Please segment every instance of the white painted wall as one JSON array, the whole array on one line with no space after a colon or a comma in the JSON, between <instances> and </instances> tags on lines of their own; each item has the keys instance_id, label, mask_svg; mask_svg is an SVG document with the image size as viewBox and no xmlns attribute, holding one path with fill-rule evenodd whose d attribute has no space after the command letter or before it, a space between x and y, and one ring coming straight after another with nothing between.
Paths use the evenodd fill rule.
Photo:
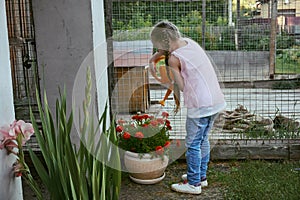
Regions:
<instances>
[{"instance_id":1,"label":"white painted wall","mask_svg":"<svg viewBox=\"0 0 300 200\"><path fill-rule=\"evenodd\" d=\"M37 58L41 80L41 88L46 90L50 108L54 113L55 102L59 94L58 87L66 87L67 93L67 99L68 109L71 109L73 87L84 87L85 81L80 85L76 85L78 73L85 77L85 71L80 71L82 67L93 66L92 72L93 80L96 81L97 105L97 109L100 116L108 99L107 57L106 48L105 26L104 15L104 4L102 0L62 0L40 0L38 1L33 1L33 12L35 27ZM73 139L75 143L78 138L74 135ZM81 91L81 89L75 88ZM80 106L83 104L77 104Z\"/></svg>"},{"instance_id":2,"label":"white painted wall","mask_svg":"<svg viewBox=\"0 0 300 200\"><path fill-rule=\"evenodd\" d=\"M71 107L71 96L75 77L82 62L92 49L93 42L92 37L91 10L91 5L90 0L50 0L39 0L37 1L32 1L33 9L33 15L35 27L36 45L38 66L41 79L41 90L46 90L50 108L53 110L55 109L55 101L59 96L58 87L62 88L65 86L67 91L68 111Z\"/></svg>"},{"instance_id":3,"label":"white painted wall","mask_svg":"<svg viewBox=\"0 0 300 200\"><path fill-rule=\"evenodd\" d=\"M9 124L13 121L15 117L13 101L13 93L12 84L10 63L9 54L9 48L6 17L5 1L0 1L0 56L1 65L0 70L0 126L5 124ZM12 169L12 165L17 159L12 155L8 156L6 150L0 150L0 199L7 200L19 200L23 199L22 191L21 178L15 178Z\"/></svg>"},{"instance_id":4,"label":"white painted wall","mask_svg":"<svg viewBox=\"0 0 300 200\"><path fill-rule=\"evenodd\" d=\"M72 107L72 97L74 89L84 93L84 89L80 89L86 84L84 78L80 85L76 84L78 74L85 77L85 71L80 68L89 66L92 67L93 84L96 85L96 92L92 95L96 97L98 105L96 105L98 113L101 114L108 99L107 65L104 11L103 1L95 0L54 0L50 1L46 0L40 0L38 1L33 1L33 13L35 28L37 56L38 63L41 80L41 90L46 89L49 106L53 113L55 113L55 106L56 100L59 96L58 87L63 88L65 85L67 92L67 107L69 111ZM72 140L78 144L78 138L73 134ZM76 100L81 102L82 94L75 94L79 96ZM82 103L78 103L77 106L82 106ZM73 107L73 109L78 109L78 107Z\"/></svg>"}]
</instances>

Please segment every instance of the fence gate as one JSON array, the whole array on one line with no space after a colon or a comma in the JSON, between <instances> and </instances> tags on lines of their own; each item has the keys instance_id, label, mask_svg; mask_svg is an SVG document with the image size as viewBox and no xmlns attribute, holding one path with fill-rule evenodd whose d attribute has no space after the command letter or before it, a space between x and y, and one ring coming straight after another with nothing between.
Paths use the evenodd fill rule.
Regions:
<instances>
[{"instance_id":1,"label":"fence gate","mask_svg":"<svg viewBox=\"0 0 300 200\"><path fill-rule=\"evenodd\" d=\"M31 105L35 114L37 110L36 105L36 92L35 88L39 88L39 84L38 69L36 61L35 36L34 31L33 15L32 10L31 0L5 0L6 6L7 20L9 43L10 52L11 70L13 84L14 100L16 119L30 120L29 105Z\"/></svg>"}]
</instances>

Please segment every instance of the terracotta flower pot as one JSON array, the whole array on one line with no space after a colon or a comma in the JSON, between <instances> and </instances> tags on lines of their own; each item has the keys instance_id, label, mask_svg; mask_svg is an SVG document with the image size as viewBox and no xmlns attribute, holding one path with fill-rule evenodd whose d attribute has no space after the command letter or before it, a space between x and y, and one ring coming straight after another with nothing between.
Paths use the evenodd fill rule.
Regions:
<instances>
[{"instance_id":1,"label":"terracotta flower pot","mask_svg":"<svg viewBox=\"0 0 300 200\"><path fill-rule=\"evenodd\" d=\"M135 181L136 182L144 184L152 184L161 181L164 177L164 172L168 164L169 158L165 155L164 154L163 158L159 157L154 157L150 154L143 154L142 158L141 155L137 153L129 152L131 151L126 151L124 157L124 162L127 169L131 176L131 179Z\"/></svg>"}]
</instances>

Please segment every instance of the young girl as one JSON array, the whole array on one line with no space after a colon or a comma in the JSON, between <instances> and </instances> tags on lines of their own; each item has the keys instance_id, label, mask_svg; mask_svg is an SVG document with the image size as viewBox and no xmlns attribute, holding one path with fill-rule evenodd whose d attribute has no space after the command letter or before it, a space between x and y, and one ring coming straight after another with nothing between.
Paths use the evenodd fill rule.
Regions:
<instances>
[{"instance_id":1,"label":"young girl","mask_svg":"<svg viewBox=\"0 0 300 200\"><path fill-rule=\"evenodd\" d=\"M196 42L188 38L183 38L175 25L167 21L162 21L155 25L150 35L154 47L159 50L149 59L150 67L154 67L150 64L162 55L168 56L168 64L172 70L175 78L175 82L183 93L184 103L187 108L186 131L186 152L187 174L182 175L183 183L174 184L170 187L177 192L195 194L201 194L201 186L204 187L208 185L206 174L210 155L210 146L208 137L216 115L226 107L226 103L215 72L213 66L205 52Z\"/></svg>"}]
</instances>

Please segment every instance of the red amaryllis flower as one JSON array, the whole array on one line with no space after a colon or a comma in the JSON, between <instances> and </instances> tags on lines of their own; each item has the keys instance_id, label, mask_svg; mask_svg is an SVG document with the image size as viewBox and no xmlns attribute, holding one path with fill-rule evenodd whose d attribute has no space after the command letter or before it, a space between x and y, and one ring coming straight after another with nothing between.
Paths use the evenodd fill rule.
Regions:
<instances>
[{"instance_id":1,"label":"red amaryllis flower","mask_svg":"<svg viewBox=\"0 0 300 200\"><path fill-rule=\"evenodd\" d=\"M139 139L143 139L144 138L144 134L141 132L136 132L135 135L135 137Z\"/></svg>"},{"instance_id":2,"label":"red amaryllis flower","mask_svg":"<svg viewBox=\"0 0 300 200\"><path fill-rule=\"evenodd\" d=\"M166 118L170 117L169 116L169 113L164 111L163 113L162 111L162 116Z\"/></svg>"},{"instance_id":3,"label":"red amaryllis flower","mask_svg":"<svg viewBox=\"0 0 300 200\"><path fill-rule=\"evenodd\" d=\"M124 127L120 125L116 127L116 131L118 132L122 132L124 128L122 128Z\"/></svg>"},{"instance_id":4,"label":"red amaryllis flower","mask_svg":"<svg viewBox=\"0 0 300 200\"><path fill-rule=\"evenodd\" d=\"M127 140L130 139L131 136L129 132L124 132L123 137L123 139Z\"/></svg>"},{"instance_id":5,"label":"red amaryllis flower","mask_svg":"<svg viewBox=\"0 0 300 200\"><path fill-rule=\"evenodd\" d=\"M162 146L158 146L155 148L156 154L161 155L163 154L164 150Z\"/></svg>"},{"instance_id":6,"label":"red amaryllis flower","mask_svg":"<svg viewBox=\"0 0 300 200\"><path fill-rule=\"evenodd\" d=\"M170 141L166 141L166 143L164 145L165 148L168 148L171 144L171 142Z\"/></svg>"}]
</instances>

